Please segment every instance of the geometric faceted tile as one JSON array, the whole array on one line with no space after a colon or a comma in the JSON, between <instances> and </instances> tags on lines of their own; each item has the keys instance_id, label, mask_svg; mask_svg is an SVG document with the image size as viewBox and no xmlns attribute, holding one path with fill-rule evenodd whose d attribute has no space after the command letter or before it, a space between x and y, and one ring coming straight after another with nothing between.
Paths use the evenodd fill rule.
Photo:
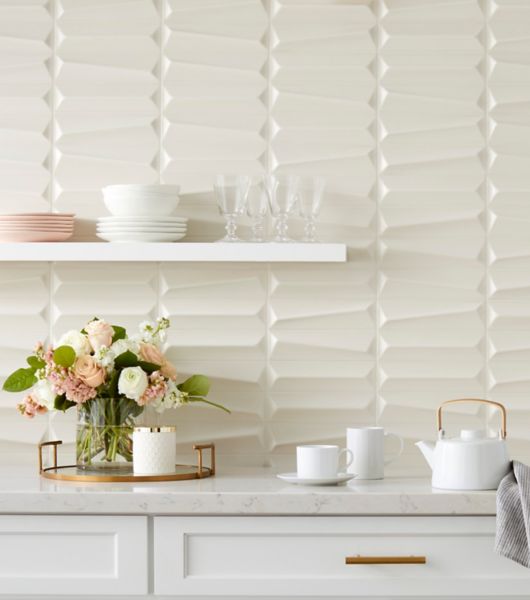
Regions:
<instances>
[{"instance_id":1,"label":"geometric faceted tile","mask_svg":"<svg viewBox=\"0 0 530 600\"><path fill-rule=\"evenodd\" d=\"M51 148L49 133L51 114L49 99L52 78L49 69L50 56L52 52L49 37L53 27L50 3L37 0L22 2L11 0L0 4L0 212L28 212L49 210L50 160Z\"/></svg>"},{"instance_id":2,"label":"geometric faceted tile","mask_svg":"<svg viewBox=\"0 0 530 600\"><path fill-rule=\"evenodd\" d=\"M57 0L57 25L55 117L55 180L54 207L60 211L75 212L78 217L76 239L93 239L95 232L92 220L106 213L101 196L101 187L114 183L152 183L158 179L158 136L155 128L158 117L158 97L159 84L157 72L160 53L157 38L160 26L160 17L155 0L131 0L103 3L98 0L88 0L81 3Z\"/></svg>"},{"instance_id":3,"label":"geometric faceted tile","mask_svg":"<svg viewBox=\"0 0 530 600\"><path fill-rule=\"evenodd\" d=\"M413 441L433 434L433 411L441 401L454 397L483 397L486 385L485 374L486 338L485 306L486 202L484 182L486 174L484 124L485 118L483 62L484 49L478 38L485 24L480 2L459 1L448 3L434 3L422 0L414 4L385 0L381 17L380 87L379 100L380 135L379 326L379 400L377 418L379 423ZM407 444L407 451L401 465L422 460L418 452ZM463 418L473 420L476 408L471 406Z\"/></svg>"},{"instance_id":4,"label":"geometric faceted tile","mask_svg":"<svg viewBox=\"0 0 530 600\"><path fill-rule=\"evenodd\" d=\"M490 213L488 274L489 278L488 316L489 326L489 396L507 406L512 416L509 421L511 448L516 457L523 459L530 456L530 443L528 434L530 422L530 373L528 368L530 356L530 247L528 232L530 225L530 143L530 62L528 58L530 5L511 0L492 2L489 17L490 38L489 67L490 104L489 109L489 142L491 150L491 160L489 172L489 207Z\"/></svg>"}]
</instances>

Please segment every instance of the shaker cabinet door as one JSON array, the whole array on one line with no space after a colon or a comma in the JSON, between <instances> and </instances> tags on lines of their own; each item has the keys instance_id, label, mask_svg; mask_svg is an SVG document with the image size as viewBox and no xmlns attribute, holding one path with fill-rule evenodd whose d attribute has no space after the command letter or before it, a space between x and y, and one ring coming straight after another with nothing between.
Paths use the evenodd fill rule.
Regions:
<instances>
[{"instance_id":1,"label":"shaker cabinet door","mask_svg":"<svg viewBox=\"0 0 530 600\"><path fill-rule=\"evenodd\" d=\"M493 553L495 522L493 517L410 517L156 517L154 530L155 546L154 574L155 594L161 595L315 597L380 597L423 598L440 596L453 597L507 597L511 595L530 595L530 571Z\"/></svg>"},{"instance_id":2,"label":"shaker cabinet door","mask_svg":"<svg viewBox=\"0 0 530 600\"><path fill-rule=\"evenodd\" d=\"M43 595L137 595L147 593L148 550L147 545L147 518L123 516L0 516L0 595L36 594Z\"/></svg>"}]
</instances>

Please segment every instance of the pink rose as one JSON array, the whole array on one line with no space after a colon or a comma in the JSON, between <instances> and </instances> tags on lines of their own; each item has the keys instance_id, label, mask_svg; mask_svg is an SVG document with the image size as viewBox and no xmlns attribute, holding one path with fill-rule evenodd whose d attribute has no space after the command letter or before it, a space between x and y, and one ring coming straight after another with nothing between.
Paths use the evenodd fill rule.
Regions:
<instances>
[{"instance_id":1,"label":"pink rose","mask_svg":"<svg viewBox=\"0 0 530 600\"><path fill-rule=\"evenodd\" d=\"M102 384L105 380L106 373L104 368L98 365L90 355L84 355L77 359L74 365L74 372L75 376L88 386L92 388L95 388Z\"/></svg>"},{"instance_id":2,"label":"pink rose","mask_svg":"<svg viewBox=\"0 0 530 600\"><path fill-rule=\"evenodd\" d=\"M110 347L114 334L114 330L111 325L101 320L94 320L87 324L85 328L89 342L95 353L103 346Z\"/></svg>"},{"instance_id":3,"label":"pink rose","mask_svg":"<svg viewBox=\"0 0 530 600\"><path fill-rule=\"evenodd\" d=\"M140 346L139 355L142 360L159 366L162 366L166 360L163 354L157 347L152 344L142 343Z\"/></svg>"},{"instance_id":4,"label":"pink rose","mask_svg":"<svg viewBox=\"0 0 530 600\"><path fill-rule=\"evenodd\" d=\"M158 348L152 344L142 343L140 346L140 358L145 361L159 366L161 374L166 378L174 380L177 378L177 372L174 366L169 362Z\"/></svg>"}]
</instances>

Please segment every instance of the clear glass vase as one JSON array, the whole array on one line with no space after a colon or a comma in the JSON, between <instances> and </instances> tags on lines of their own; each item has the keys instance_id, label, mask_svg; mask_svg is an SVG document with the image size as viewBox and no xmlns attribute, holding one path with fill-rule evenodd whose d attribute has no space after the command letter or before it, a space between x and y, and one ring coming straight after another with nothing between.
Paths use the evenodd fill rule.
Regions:
<instances>
[{"instance_id":1,"label":"clear glass vase","mask_svg":"<svg viewBox=\"0 0 530 600\"><path fill-rule=\"evenodd\" d=\"M131 468L132 463L132 436L136 418L142 411L143 407L138 406L134 401L122 397L116 398L102 398L98 397L78 406L77 419L76 446L76 462L79 467L90 470L106 470Z\"/></svg>"}]
</instances>

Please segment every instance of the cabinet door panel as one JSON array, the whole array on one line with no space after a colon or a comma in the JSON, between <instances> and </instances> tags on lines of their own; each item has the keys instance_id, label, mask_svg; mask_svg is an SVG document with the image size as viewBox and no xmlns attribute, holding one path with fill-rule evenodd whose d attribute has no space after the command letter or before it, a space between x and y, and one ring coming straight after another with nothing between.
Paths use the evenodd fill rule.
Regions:
<instances>
[{"instance_id":1,"label":"cabinet door panel","mask_svg":"<svg viewBox=\"0 0 530 600\"><path fill-rule=\"evenodd\" d=\"M85 594L134 595L147 593L147 519L143 517L75 516L0 516L0 594Z\"/></svg>"},{"instance_id":2,"label":"cabinet door panel","mask_svg":"<svg viewBox=\"0 0 530 600\"><path fill-rule=\"evenodd\" d=\"M187 517L156 517L155 522L155 593L162 595L180 594L184 595L325 596L411 596L504 596L530 592L530 571L494 554L493 549L495 519L490 517ZM372 560L375 564L346 564L347 557ZM411 557L425 557L425 564L406 564ZM377 564L400 559L404 564Z\"/></svg>"}]
</instances>

